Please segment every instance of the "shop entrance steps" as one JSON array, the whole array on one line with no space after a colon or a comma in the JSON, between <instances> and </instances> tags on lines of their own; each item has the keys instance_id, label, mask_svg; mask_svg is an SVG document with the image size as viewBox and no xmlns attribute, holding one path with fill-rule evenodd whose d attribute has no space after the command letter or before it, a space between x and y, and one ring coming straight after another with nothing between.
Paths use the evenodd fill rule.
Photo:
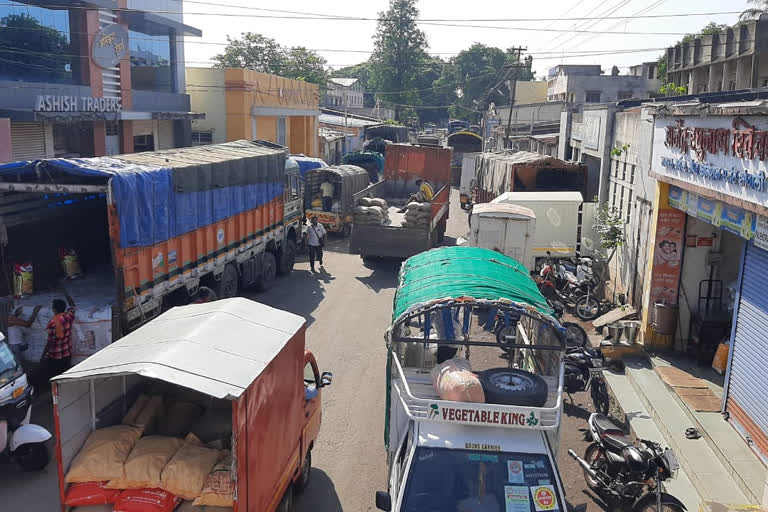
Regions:
<instances>
[{"instance_id":1,"label":"shop entrance steps","mask_svg":"<svg viewBox=\"0 0 768 512\"><path fill-rule=\"evenodd\" d=\"M724 465L715 450L704 437L697 439L688 439L685 432L690 426L695 426L679 398L660 378L647 358L625 360L625 376L662 435L667 445L674 450L681 465L690 479L702 501L712 501L720 503L760 503L753 497L747 495L731 474L731 468ZM610 376L608 381L610 385L614 376Z\"/></svg>"},{"instance_id":2,"label":"shop entrance steps","mask_svg":"<svg viewBox=\"0 0 768 512\"><path fill-rule=\"evenodd\" d=\"M738 486L746 496L749 503L762 503L765 487L767 480L768 469L729 422L725 421L719 412L703 412L695 411L688 407L672 389L665 384L672 396L688 417L691 426L696 428ZM671 365L668 361L662 358L652 357L651 362L654 368ZM712 388L718 397L722 397L722 387L714 384Z\"/></svg>"}]
</instances>

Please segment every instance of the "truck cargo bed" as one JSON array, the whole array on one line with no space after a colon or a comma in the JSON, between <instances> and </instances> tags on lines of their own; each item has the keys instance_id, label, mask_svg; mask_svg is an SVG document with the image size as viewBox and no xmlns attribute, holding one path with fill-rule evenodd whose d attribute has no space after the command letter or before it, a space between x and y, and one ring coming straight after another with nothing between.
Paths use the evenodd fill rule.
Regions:
<instances>
[{"instance_id":1,"label":"truck cargo bed","mask_svg":"<svg viewBox=\"0 0 768 512\"><path fill-rule=\"evenodd\" d=\"M436 231L430 233L428 227L416 228L401 227L402 219L398 223L390 216L390 225L354 225L350 242L351 252L366 257L373 256L399 258L407 258L429 249L435 245L436 239Z\"/></svg>"}]
</instances>

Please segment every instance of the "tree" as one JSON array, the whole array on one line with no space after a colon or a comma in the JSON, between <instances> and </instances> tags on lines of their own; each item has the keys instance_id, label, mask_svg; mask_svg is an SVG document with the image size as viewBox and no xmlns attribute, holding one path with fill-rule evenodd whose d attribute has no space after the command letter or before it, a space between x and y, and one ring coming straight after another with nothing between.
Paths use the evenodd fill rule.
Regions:
<instances>
[{"instance_id":1,"label":"tree","mask_svg":"<svg viewBox=\"0 0 768 512\"><path fill-rule=\"evenodd\" d=\"M45 77L52 81L58 81L69 75L72 58L67 55L74 53L71 49L67 37L54 28L44 26L34 17L25 13L19 14L10 14L0 19L0 53L3 57L0 61L0 75L14 79L35 78L39 81ZM12 48L13 52L2 52L2 48Z\"/></svg>"},{"instance_id":2,"label":"tree","mask_svg":"<svg viewBox=\"0 0 768 512\"><path fill-rule=\"evenodd\" d=\"M741 20L755 19L759 18L763 14L768 13L768 1L764 0L748 0L748 3L755 5L756 7L745 10L740 16Z\"/></svg>"},{"instance_id":3,"label":"tree","mask_svg":"<svg viewBox=\"0 0 768 512\"><path fill-rule=\"evenodd\" d=\"M325 86L328 74L326 67L327 61L316 52L303 47L297 47L287 48L282 46L275 40L257 33L244 33L240 39L233 39L228 36L228 43L223 53L215 56L215 67L223 68L229 67L250 69L261 72L274 74L287 78L301 80Z\"/></svg>"},{"instance_id":4,"label":"tree","mask_svg":"<svg viewBox=\"0 0 768 512\"><path fill-rule=\"evenodd\" d=\"M376 33L374 37L374 50L370 60L371 64L371 85L376 89L383 92L393 92L397 94L388 94L384 99L392 103L395 108L397 121L403 111L402 104L411 104L419 100L418 95L411 90L422 64L427 57L426 51L428 47L426 36L417 26L415 21L419 13L415 0L390 0L388 11L379 13Z\"/></svg>"}]
</instances>

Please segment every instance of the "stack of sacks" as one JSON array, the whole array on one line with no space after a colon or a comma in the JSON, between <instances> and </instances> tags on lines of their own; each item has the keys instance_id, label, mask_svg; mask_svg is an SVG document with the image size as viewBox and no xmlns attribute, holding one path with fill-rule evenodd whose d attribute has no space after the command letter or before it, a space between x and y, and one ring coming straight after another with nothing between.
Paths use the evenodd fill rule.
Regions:
<instances>
[{"instance_id":1,"label":"stack of sacks","mask_svg":"<svg viewBox=\"0 0 768 512\"><path fill-rule=\"evenodd\" d=\"M438 394L442 400L465 402L485 403L485 398L482 386L476 374L472 372L470 362L464 358L454 358L444 362L433 368L431 374L433 385Z\"/></svg>"},{"instance_id":2,"label":"stack of sacks","mask_svg":"<svg viewBox=\"0 0 768 512\"><path fill-rule=\"evenodd\" d=\"M427 226L430 224L432 217L432 206L430 202L424 202L422 203L414 201L409 203L408 203L404 221L402 225L406 227L420 227Z\"/></svg>"},{"instance_id":3,"label":"stack of sacks","mask_svg":"<svg viewBox=\"0 0 768 512\"><path fill-rule=\"evenodd\" d=\"M383 199L379 198L360 198L354 210L354 224L381 225L387 223L389 220L388 203Z\"/></svg>"}]
</instances>

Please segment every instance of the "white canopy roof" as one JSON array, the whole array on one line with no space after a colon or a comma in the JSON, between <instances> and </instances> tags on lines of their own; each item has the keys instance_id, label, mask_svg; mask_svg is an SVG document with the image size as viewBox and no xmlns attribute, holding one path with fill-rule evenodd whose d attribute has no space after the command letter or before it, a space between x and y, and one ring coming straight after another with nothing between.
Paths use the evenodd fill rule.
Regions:
<instances>
[{"instance_id":1,"label":"white canopy roof","mask_svg":"<svg viewBox=\"0 0 768 512\"><path fill-rule=\"evenodd\" d=\"M535 213L531 209L524 206L508 203L481 203L473 206L472 215L487 216L502 216L516 218L536 218Z\"/></svg>"},{"instance_id":2,"label":"white canopy roof","mask_svg":"<svg viewBox=\"0 0 768 512\"><path fill-rule=\"evenodd\" d=\"M237 399L306 322L302 317L243 298L230 298L203 304L196 304L174 308L88 358L53 380L59 382L132 374L164 381L199 391L217 398Z\"/></svg>"},{"instance_id":3,"label":"white canopy roof","mask_svg":"<svg viewBox=\"0 0 768 512\"><path fill-rule=\"evenodd\" d=\"M577 191L529 191L527 192L505 192L492 200L491 203L511 203L528 204L532 202L536 203L541 202L557 202L576 203L581 204L583 200L581 193Z\"/></svg>"}]
</instances>

